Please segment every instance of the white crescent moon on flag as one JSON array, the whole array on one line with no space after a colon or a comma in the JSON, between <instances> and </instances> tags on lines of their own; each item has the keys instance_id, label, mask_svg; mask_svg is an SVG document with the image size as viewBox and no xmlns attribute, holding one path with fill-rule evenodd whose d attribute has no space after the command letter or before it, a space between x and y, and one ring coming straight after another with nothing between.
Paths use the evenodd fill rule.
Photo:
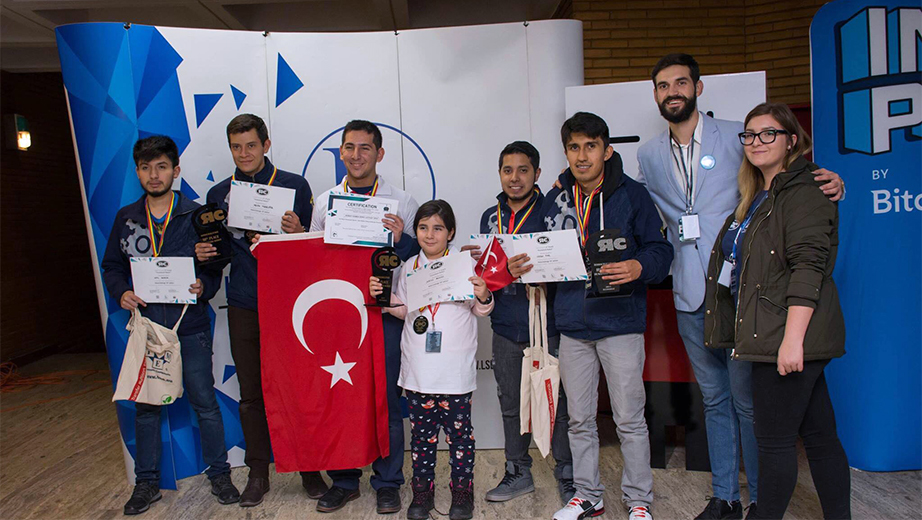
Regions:
<instances>
[{"instance_id":1,"label":"white crescent moon on flag","mask_svg":"<svg viewBox=\"0 0 922 520\"><path fill-rule=\"evenodd\" d=\"M315 282L303 290L294 303L292 310L292 324L296 337L308 352L314 354L306 343L303 333L303 325L306 315L312 307L322 301L335 299L344 301L353 305L359 313L361 320L361 337L358 345L360 349L367 331L368 319L364 295L358 287L351 283L336 279L329 279Z\"/></svg>"},{"instance_id":2,"label":"white crescent moon on flag","mask_svg":"<svg viewBox=\"0 0 922 520\"><path fill-rule=\"evenodd\" d=\"M492 247L487 256L487 260L489 261L489 258L492 257L498 262L498 257L494 251L492 251Z\"/></svg>"}]
</instances>

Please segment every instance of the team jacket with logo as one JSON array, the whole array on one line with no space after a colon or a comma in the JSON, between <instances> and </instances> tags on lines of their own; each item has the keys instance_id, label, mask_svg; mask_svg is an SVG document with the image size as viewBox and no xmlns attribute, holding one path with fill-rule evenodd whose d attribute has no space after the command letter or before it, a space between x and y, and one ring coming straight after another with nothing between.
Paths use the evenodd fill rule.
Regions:
<instances>
[{"instance_id":1,"label":"team jacket with logo","mask_svg":"<svg viewBox=\"0 0 922 520\"><path fill-rule=\"evenodd\" d=\"M249 248L250 244L246 239L244 230L227 226L232 238L231 242L233 253L230 275L226 291L228 303L234 306L257 311L257 263ZM309 227L313 204L311 190L306 180L302 176L279 170L272 186L296 189L293 212L297 214L305 230ZM230 190L231 176L212 187L207 194L207 202L216 204L227 212ZM253 177L249 177L236 170L235 174L238 181L266 184L272 176L274 167L266 157L264 168Z\"/></svg>"},{"instance_id":2,"label":"team jacket with logo","mask_svg":"<svg viewBox=\"0 0 922 520\"><path fill-rule=\"evenodd\" d=\"M513 342L523 343L529 341L529 306L526 287L524 284L516 283L492 293L496 303L490 317L493 332ZM497 223L497 209L495 205L486 209L481 217L480 232L484 234L509 233L509 216L513 213L507 202L508 198L502 191L497 197L504 221L502 231ZM518 225L533 200L537 199L535 208L519 230L519 233L530 233L546 231L541 216L541 211L545 198L537 189L533 197L515 217L515 224ZM555 323L553 302L557 284L547 284L547 301L548 307L547 326L549 338L558 335Z\"/></svg>"},{"instance_id":3,"label":"team jacket with logo","mask_svg":"<svg viewBox=\"0 0 922 520\"><path fill-rule=\"evenodd\" d=\"M133 289L129 257L152 257L151 241L147 223L146 195L135 202L120 209L117 213L102 261L103 281L116 306L124 292ZM160 257L194 257L194 247L199 238L192 225L192 212L200 206L179 192L174 192L176 199L174 212L166 229ZM216 293L220 284L220 271L197 267L196 276L203 282L203 295L197 298L197 304L189 306L177 333L181 335L189 335L211 329L211 323L207 311L207 303ZM142 315L165 327L173 328L182 311L184 305L148 303L146 307L140 306Z\"/></svg>"},{"instance_id":4,"label":"team jacket with logo","mask_svg":"<svg viewBox=\"0 0 922 520\"><path fill-rule=\"evenodd\" d=\"M558 284L555 302L555 317L558 330L569 337L587 340L596 340L615 335L644 332L646 328L646 284L661 282L667 275L675 252L661 232L662 222L649 194L641 184L624 175L620 155L616 152L605 164L601 196L594 198L588 220L589 235L600 231L600 199L604 201L604 228L619 230L619 234L627 239L627 247L621 254L621 260L635 259L642 265L639 281L631 296L586 299L585 282L564 282ZM577 229L573 190L575 178L568 168L558 179L564 189L553 189L546 195L543 213L546 230Z\"/></svg>"}]
</instances>

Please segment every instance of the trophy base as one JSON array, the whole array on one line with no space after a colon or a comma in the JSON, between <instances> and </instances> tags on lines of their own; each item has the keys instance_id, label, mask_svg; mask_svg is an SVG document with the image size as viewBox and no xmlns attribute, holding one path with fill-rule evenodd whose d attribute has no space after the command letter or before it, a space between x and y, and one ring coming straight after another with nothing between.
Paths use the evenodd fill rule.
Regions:
<instances>
[{"instance_id":1,"label":"trophy base","mask_svg":"<svg viewBox=\"0 0 922 520\"><path fill-rule=\"evenodd\" d=\"M390 308L394 308L406 306L403 304L387 304L371 303L367 303L366 302L365 307Z\"/></svg>"}]
</instances>

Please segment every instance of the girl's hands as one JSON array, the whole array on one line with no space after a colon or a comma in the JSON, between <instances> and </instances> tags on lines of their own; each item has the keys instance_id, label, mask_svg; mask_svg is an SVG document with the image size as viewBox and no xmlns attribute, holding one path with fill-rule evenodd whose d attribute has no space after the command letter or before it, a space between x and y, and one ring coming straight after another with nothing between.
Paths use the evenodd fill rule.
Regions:
<instances>
[{"instance_id":1,"label":"girl's hands","mask_svg":"<svg viewBox=\"0 0 922 520\"><path fill-rule=\"evenodd\" d=\"M802 342L798 343L784 338L778 352L777 369L780 375L783 376L793 372L802 372L804 363L803 360L803 346Z\"/></svg>"},{"instance_id":2,"label":"girl's hands","mask_svg":"<svg viewBox=\"0 0 922 520\"><path fill-rule=\"evenodd\" d=\"M473 276L468 279L472 284L474 289L474 293L478 300L482 301L486 300L491 294L486 285L485 281L481 277Z\"/></svg>"}]
</instances>

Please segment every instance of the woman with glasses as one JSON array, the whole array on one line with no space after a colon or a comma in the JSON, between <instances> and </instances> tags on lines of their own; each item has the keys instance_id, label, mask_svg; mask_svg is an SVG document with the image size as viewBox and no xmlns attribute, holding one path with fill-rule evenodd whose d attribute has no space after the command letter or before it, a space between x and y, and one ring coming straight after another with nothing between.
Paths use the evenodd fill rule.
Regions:
<instances>
[{"instance_id":1,"label":"woman with glasses","mask_svg":"<svg viewBox=\"0 0 922 520\"><path fill-rule=\"evenodd\" d=\"M728 217L714 245L709 264L705 306L705 345L712 348L732 348L731 359L752 361L754 427L759 449L759 496L757 518L782 519L797 482L797 436L802 438L825 519L850 518L850 475L846 456L837 435L834 415L823 371L830 359L844 355L845 326L833 277L838 241L838 207L819 191L811 171L818 168L802 156L811 150L811 141L786 104L763 103L748 113L740 139L746 153L738 175L741 200L734 213Z\"/></svg>"}]
</instances>

